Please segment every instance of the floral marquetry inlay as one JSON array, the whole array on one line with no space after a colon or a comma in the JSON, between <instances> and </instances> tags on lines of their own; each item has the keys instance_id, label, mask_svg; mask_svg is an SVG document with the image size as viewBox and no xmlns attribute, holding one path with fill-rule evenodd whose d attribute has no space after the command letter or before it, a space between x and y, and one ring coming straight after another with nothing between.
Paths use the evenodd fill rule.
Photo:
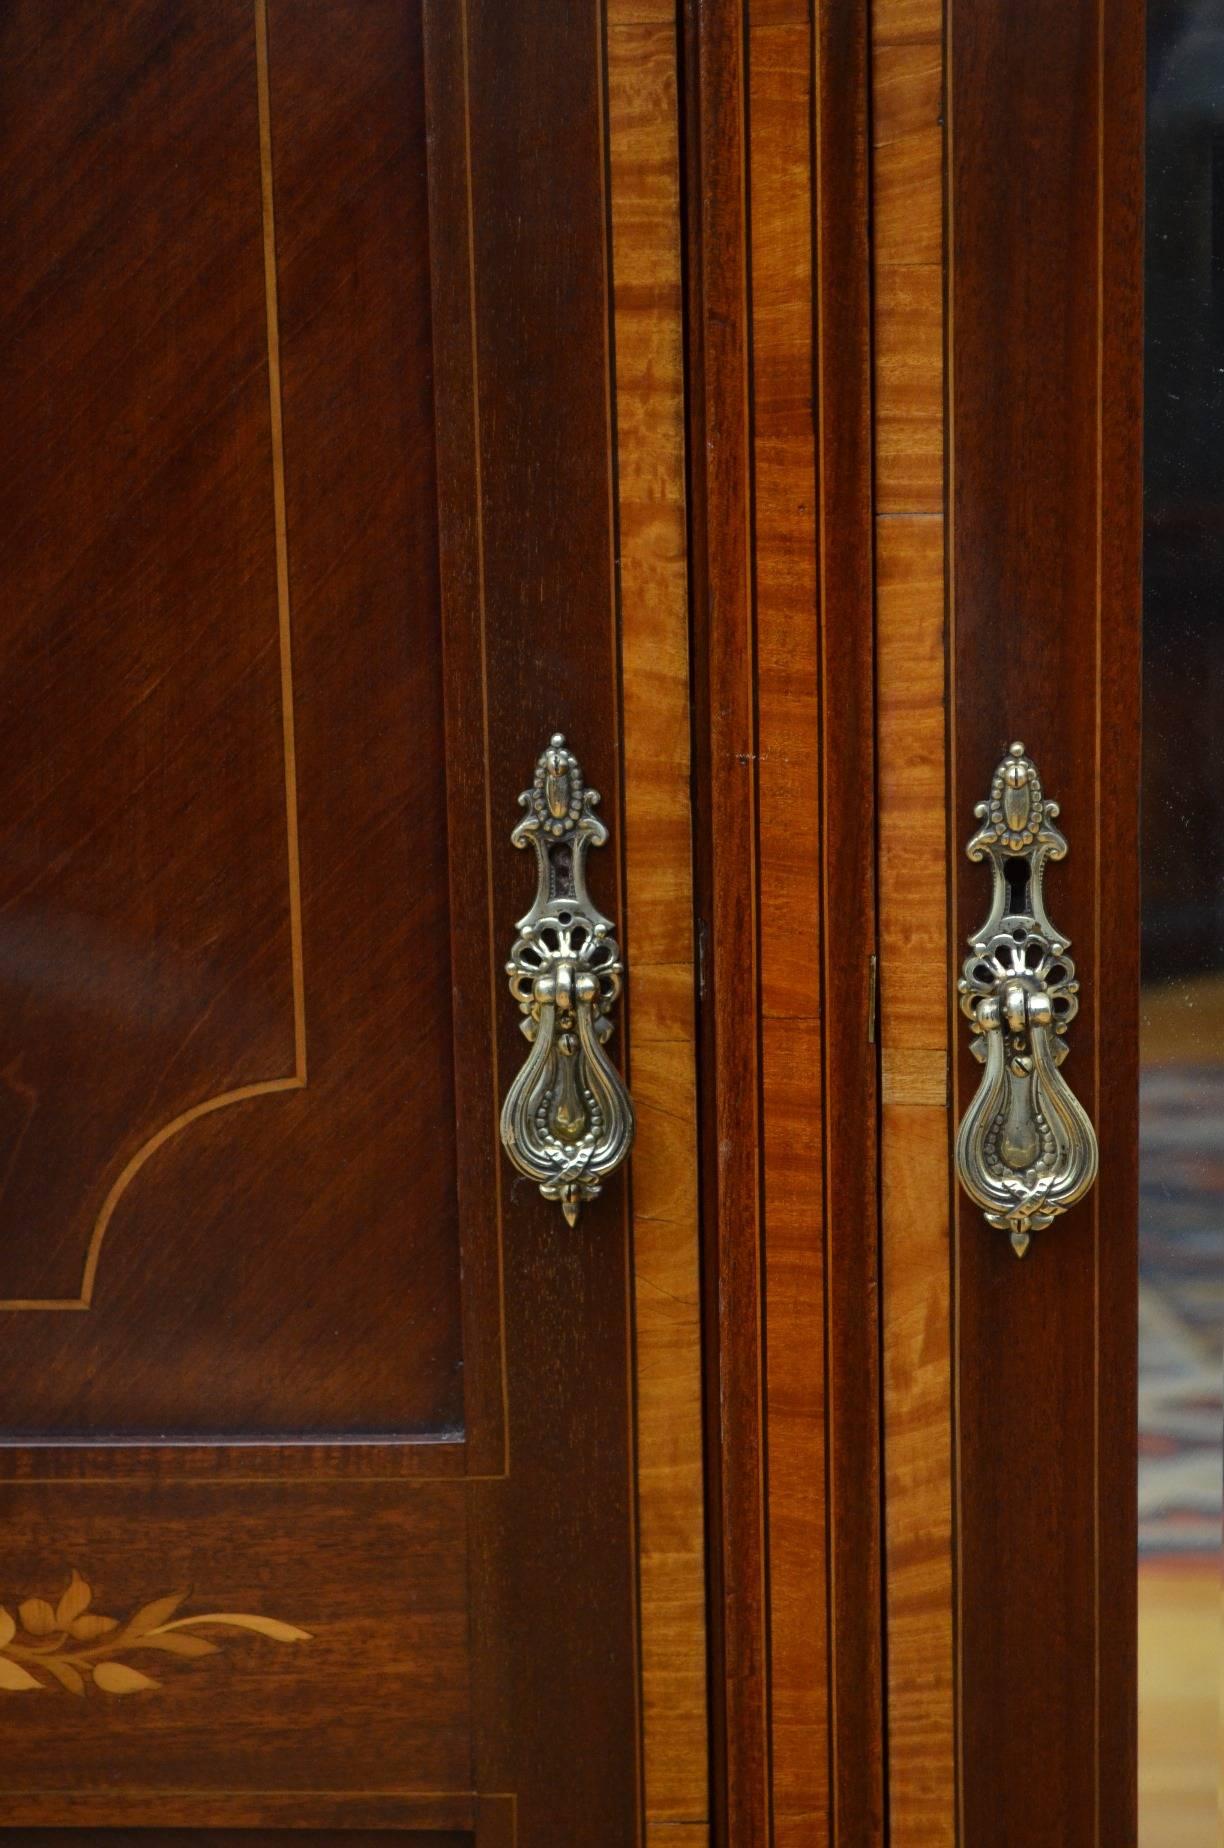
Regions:
<instances>
[{"instance_id":1,"label":"floral marquetry inlay","mask_svg":"<svg viewBox=\"0 0 1224 1848\"><path fill-rule=\"evenodd\" d=\"M65 1589L55 1601L33 1596L19 1604L16 1620L7 1608L0 1606L0 1690L11 1692L63 1690L82 1697L89 1683L110 1696L157 1689L162 1683L127 1659L138 1653L154 1653L193 1661L217 1653L222 1644L196 1632L205 1628L254 1632L281 1645L311 1640L309 1631L266 1616L228 1612L178 1615L190 1593L168 1593L141 1606L124 1620L94 1611L92 1589L74 1568Z\"/></svg>"}]
</instances>

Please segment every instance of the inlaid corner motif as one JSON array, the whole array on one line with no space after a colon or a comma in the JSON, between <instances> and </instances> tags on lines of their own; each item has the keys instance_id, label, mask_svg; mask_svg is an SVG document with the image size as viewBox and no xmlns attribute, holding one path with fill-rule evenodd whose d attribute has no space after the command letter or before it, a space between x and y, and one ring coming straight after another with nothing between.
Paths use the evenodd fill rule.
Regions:
<instances>
[{"instance_id":1,"label":"inlaid corner motif","mask_svg":"<svg viewBox=\"0 0 1224 1848\"><path fill-rule=\"evenodd\" d=\"M89 1683L107 1695L122 1695L157 1689L162 1683L125 1659L139 1652L152 1652L193 1661L219 1652L222 1643L194 1633L202 1627L249 1631L281 1644L309 1641L312 1633L274 1618L243 1613L211 1612L181 1616L177 1614L191 1593L178 1591L147 1602L123 1621L92 1610L92 1589L74 1567L67 1586L55 1602L35 1596L20 1603L16 1619L0 1605L0 1690L11 1692L63 1690L82 1697Z\"/></svg>"}]
</instances>

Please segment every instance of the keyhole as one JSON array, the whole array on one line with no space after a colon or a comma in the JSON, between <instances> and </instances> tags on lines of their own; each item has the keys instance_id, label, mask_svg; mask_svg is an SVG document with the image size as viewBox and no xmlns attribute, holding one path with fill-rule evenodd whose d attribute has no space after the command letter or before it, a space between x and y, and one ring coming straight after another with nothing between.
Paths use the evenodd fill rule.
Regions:
<instances>
[{"instance_id":1,"label":"keyhole","mask_svg":"<svg viewBox=\"0 0 1224 1848\"><path fill-rule=\"evenodd\" d=\"M1009 857L1002 864L1008 891L1008 915L1030 916L1029 893L1031 870L1028 860L1018 857Z\"/></svg>"}]
</instances>

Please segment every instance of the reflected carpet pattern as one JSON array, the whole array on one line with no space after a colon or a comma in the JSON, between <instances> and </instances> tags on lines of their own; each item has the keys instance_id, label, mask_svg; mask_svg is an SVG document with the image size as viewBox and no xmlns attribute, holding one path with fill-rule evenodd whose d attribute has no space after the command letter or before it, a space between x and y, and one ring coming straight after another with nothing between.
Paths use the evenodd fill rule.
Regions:
<instances>
[{"instance_id":1,"label":"reflected carpet pattern","mask_svg":"<svg viewBox=\"0 0 1224 1848\"><path fill-rule=\"evenodd\" d=\"M1224 1065L1149 1066L1143 1073L1140 1153L1139 1510L1140 1548L1143 1556L1220 1552L1224 1506Z\"/></svg>"}]
</instances>

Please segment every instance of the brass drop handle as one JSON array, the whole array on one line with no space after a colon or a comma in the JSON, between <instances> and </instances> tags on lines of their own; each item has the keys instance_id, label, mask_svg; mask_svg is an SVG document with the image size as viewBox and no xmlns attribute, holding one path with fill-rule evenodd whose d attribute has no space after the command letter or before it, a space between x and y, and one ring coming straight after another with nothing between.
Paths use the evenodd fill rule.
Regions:
<instances>
[{"instance_id":1,"label":"brass drop handle","mask_svg":"<svg viewBox=\"0 0 1224 1848\"><path fill-rule=\"evenodd\" d=\"M989 799L975 807L981 825L966 846L971 861L990 860L993 898L987 922L972 937L958 985L962 1009L975 1030L971 1050L986 1069L957 1134L956 1159L960 1181L991 1225L1008 1230L1015 1254L1024 1256L1033 1231L1045 1227L1087 1193L1097 1174L1098 1150L1092 1123L1058 1069L1067 1055L1066 1031L1078 1008L1078 986L1066 936L1053 928L1045 909L1042 884L1046 862L1064 858L1068 842L1054 824L1059 805L1045 799L1035 766L1017 741L995 771Z\"/></svg>"},{"instance_id":2,"label":"brass drop handle","mask_svg":"<svg viewBox=\"0 0 1224 1848\"><path fill-rule=\"evenodd\" d=\"M634 1115L629 1093L604 1048L613 1030L610 1012L622 988L623 966L611 923L593 904L586 889L585 860L589 847L606 843L608 830L594 812L599 794L585 785L580 764L557 732L537 761L533 783L518 799L527 812L510 835L515 847L535 849L538 885L532 908L520 919L507 970L510 988L523 1016L520 1027L532 1047L505 1099L501 1117L501 1138L512 1164L539 1187L545 1198L559 1201L568 1224L575 1225L582 1204L598 1196L603 1180L626 1159L634 1135Z\"/></svg>"}]
</instances>

